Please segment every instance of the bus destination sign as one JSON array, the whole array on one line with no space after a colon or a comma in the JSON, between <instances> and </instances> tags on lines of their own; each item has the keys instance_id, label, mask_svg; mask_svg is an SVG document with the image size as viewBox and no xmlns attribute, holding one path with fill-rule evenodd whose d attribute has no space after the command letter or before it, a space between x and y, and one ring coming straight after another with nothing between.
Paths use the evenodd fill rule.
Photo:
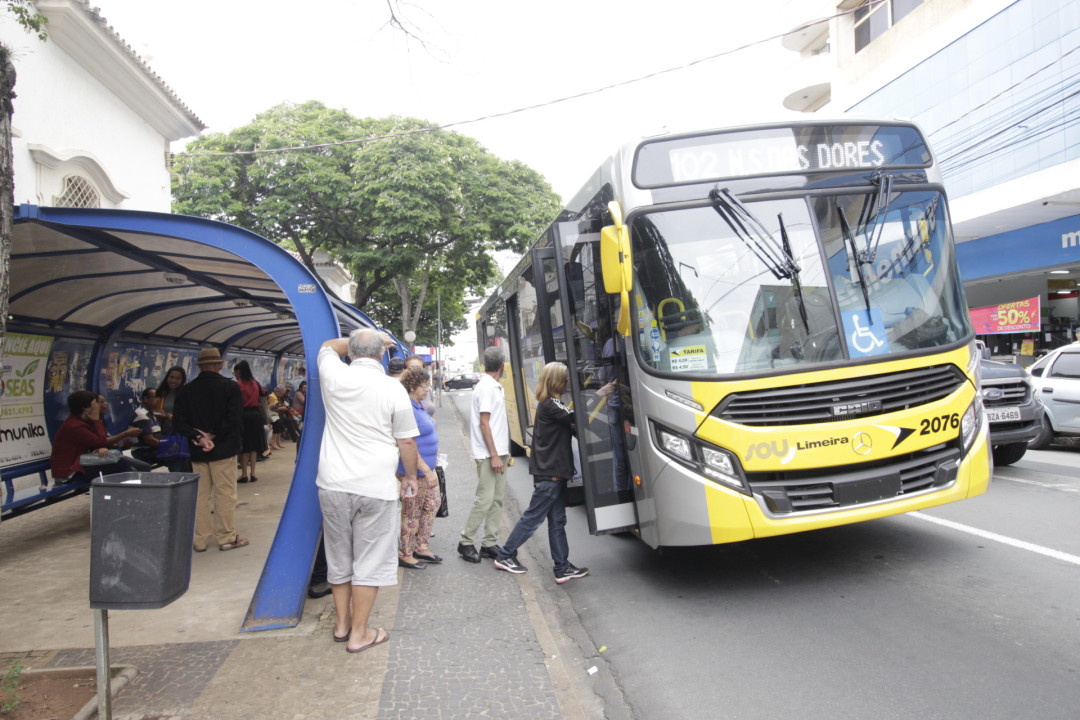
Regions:
<instances>
[{"instance_id":1,"label":"bus destination sign","mask_svg":"<svg viewBox=\"0 0 1080 720\"><path fill-rule=\"evenodd\" d=\"M651 141L640 146L635 159L634 180L636 185L643 188L755 176L865 170L902 167L928 167L931 163L930 154L920 134L914 127L899 125L809 125L803 125L717 133Z\"/></svg>"}]
</instances>

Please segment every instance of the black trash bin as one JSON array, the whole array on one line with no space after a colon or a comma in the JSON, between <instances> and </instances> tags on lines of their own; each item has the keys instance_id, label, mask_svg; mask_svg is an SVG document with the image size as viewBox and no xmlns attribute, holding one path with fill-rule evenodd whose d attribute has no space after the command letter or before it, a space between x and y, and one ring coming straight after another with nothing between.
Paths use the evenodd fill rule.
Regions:
<instances>
[{"instance_id":1,"label":"black trash bin","mask_svg":"<svg viewBox=\"0 0 1080 720\"><path fill-rule=\"evenodd\" d=\"M164 607L185 593L189 585L199 475L192 473L167 473L129 472L115 474L94 480L91 486L91 528L90 607L94 609L151 609Z\"/></svg>"}]
</instances>

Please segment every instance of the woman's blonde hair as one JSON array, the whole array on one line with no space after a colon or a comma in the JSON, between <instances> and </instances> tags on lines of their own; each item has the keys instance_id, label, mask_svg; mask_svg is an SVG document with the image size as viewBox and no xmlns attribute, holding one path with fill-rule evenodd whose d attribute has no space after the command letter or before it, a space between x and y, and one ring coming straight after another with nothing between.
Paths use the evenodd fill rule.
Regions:
<instances>
[{"instance_id":1,"label":"woman's blonde hair","mask_svg":"<svg viewBox=\"0 0 1080 720\"><path fill-rule=\"evenodd\" d=\"M535 395L539 403L550 398L559 398L568 387L569 377L567 366L561 362L555 362L547 363L541 370Z\"/></svg>"}]
</instances>

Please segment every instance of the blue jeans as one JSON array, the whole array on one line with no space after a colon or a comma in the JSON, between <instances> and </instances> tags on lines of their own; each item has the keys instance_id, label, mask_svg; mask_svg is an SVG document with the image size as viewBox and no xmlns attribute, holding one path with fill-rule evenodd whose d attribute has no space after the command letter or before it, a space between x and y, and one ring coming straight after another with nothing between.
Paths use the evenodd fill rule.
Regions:
<instances>
[{"instance_id":1,"label":"blue jeans","mask_svg":"<svg viewBox=\"0 0 1080 720\"><path fill-rule=\"evenodd\" d=\"M555 572L559 572L568 566L568 543L565 531L566 517L566 482L553 480L538 475L534 480L534 491L529 505L520 518L499 552L499 559L515 557L518 549L531 537L545 519L547 520L549 544Z\"/></svg>"}]
</instances>

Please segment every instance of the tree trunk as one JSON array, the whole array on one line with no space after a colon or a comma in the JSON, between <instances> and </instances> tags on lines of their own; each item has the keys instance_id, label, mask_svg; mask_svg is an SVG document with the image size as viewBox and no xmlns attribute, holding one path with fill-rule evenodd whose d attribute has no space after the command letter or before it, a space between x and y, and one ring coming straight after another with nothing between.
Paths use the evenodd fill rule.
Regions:
<instances>
[{"instance_id":1,"label":"tree trunk","mask_svg":"<svg viewBox=\"0 0 1080 720\"><path fill-rule=\"evenodd\" d=\"M16 75L9 48L0 42L0 359L2 359L2 350L8 313L8 299L10 280L10 262L14 197L14 180L12 134L12 124L13 104Z\"/></svg>"}]
</instances>

